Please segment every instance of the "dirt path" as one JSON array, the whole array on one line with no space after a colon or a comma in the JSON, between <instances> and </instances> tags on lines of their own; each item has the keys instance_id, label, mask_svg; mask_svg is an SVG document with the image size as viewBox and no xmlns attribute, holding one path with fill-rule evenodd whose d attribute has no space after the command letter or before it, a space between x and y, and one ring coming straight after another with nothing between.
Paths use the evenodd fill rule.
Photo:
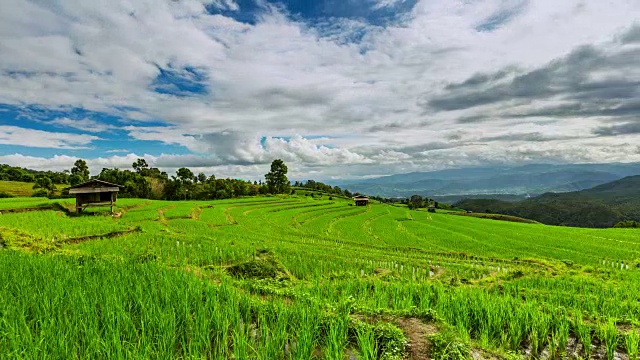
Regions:
<instances>
[{"instance_id":1,"label":"dirt path","mask_svg":"<svg viewBox=\"0 0 640 360\"><path fill-rule=\"evenodd\" d=\"M63 240L55 245L59 246L63 243L70 244L75 244L87 241L103 238L112 238L127 235L132 233L141 231L142 230L138 227L127 230L113 232L109 233L96 235L90 235L81 237L71 238Z\"/></svg>"},{"instance_id":2,"label":"dirt path","mask_svg":"<svg viewBox=\"0 0 640 360\"><path fill-rule=\"evenodd\" d=\"M392 321L404 332L408 342L408 360L425 360L430 359L429 353L430 343L427 336L437 333L438 329L432 324L428 324L417 318L397 318Z\"/></svg>"}]
</instances>

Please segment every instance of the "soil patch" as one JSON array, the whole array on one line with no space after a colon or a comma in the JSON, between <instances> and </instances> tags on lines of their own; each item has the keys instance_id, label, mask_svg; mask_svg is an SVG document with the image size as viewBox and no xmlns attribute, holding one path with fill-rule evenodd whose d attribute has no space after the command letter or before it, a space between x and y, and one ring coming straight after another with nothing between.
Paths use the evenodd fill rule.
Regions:
<instances>
[{"instance_id":1,"label":"soil patch","mask_svg":"<svg viewBox=\"0 0 640 360\"><path fill-rule=\"evenodd\" d=\"M430 343L428 337L430 335L436 334L439 330L432 324L424 323L423 321L417 318L397 318L392 321L403 331L408 341L408 352L409 356L408 359L413 360L423 360L430 359L429 353Z\"/></svg>"},{"instance_id":2,"label":"soil patch","mask_svg":"<svg viewBox=\"0 0 640 360\"><path fill-rule=\"evenodd\" d=\"M66 239L62 242L69 244L74 244L92 240L104 238L112 238L122 236L141 231L141 227L137 227L128 230L113 232L105 234L95 235L90 235L81 237Z\"/></svg>"}]
</instances>

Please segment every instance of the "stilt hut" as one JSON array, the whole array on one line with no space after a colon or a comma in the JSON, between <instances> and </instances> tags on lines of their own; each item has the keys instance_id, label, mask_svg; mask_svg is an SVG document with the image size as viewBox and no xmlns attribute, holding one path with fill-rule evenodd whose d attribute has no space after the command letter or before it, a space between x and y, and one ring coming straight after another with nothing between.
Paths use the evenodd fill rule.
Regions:
<instances>
[{"instance_id":1,"label":"stilt hut","mask_svg":"<svg viewBox=\"0 0 640 360\"><path fill-rule=\"evenodd\" d=\"M369 201L369 199L367 196L363 196L359 195L354 197L353 198L356 206L367 206Z\"/></svg>"},{"instance_id":2,"label":"stilt hut","mask_svg":"<svg viewBox=\"0 0 640 360\"><path fill-rule=\"evenodd\" d=\"M119 189L118 185L103 181L94 179L84 183L73 186L69 188L69 194L75 194L76 198L76 213L81 213L86 207L94 207L109 206L112 213L113 211L113 207L116 202Z\"/></svg>"}]
</instances>

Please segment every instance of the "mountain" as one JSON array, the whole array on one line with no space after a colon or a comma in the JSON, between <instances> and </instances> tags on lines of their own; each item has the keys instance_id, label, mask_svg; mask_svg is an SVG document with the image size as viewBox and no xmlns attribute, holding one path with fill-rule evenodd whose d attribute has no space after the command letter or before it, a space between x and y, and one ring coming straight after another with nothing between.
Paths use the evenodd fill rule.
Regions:
<instances>
[{"instance_id":1,"label":"mountain","mask_svg":"<svg viewBox=\"0 0 640 360\"><path fill-rule=\"evenodd\" d=\"M630 176L621 179L580 191L561 193L546 193L536 197L516 202L509 202L492 199L466 199L454 204L457 207L476 212L496 213L521 217L534 220L551 225L558 225L588 227L610 227L621 221L630 220L640 221L640 176Z\"/></svg>"},{"instance_id":2,"label":"mountain","mask_svg":"<svg viewBox=\"0 0 640 360\"><path fill-rule=\"evenodd\" d=\"M536 164L513 167L492 167L453 169L429 172L417 172L393 175L358 181L344 182L339 186L356 192L387 197L408 197L414 194L433 197L435 196L505 194L517 195L538 194L549 192L565 192L582 190L613 181L620 178L633 175L640 175L640 162L629 164L574 164L562 165Z\"/></svg>"}]
</instances>

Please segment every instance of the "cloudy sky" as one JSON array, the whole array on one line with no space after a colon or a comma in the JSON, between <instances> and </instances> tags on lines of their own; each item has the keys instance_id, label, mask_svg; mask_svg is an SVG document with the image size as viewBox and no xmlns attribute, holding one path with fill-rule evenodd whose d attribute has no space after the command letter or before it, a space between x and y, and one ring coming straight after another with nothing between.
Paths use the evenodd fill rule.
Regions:
<instances>
[{"instance_id":1,"label":"cloudy sky","mask_svg":"<svg viewBox=\"0 0 640 360\"><path fill-rule=\"evenodd\" d=\"M184 165L209 174L256 179L266 172L271 159L282 158L289 166L292 178L345 179L412 171L499 164L619 162L640 162L640 0L282 0L99 0L0 0L0 162L40 169L68 169L77 158L87 159L93 173L104 167L128 168L136 157L145 157L149 163L171 172Z\"/></svg>"}]
</instances>

